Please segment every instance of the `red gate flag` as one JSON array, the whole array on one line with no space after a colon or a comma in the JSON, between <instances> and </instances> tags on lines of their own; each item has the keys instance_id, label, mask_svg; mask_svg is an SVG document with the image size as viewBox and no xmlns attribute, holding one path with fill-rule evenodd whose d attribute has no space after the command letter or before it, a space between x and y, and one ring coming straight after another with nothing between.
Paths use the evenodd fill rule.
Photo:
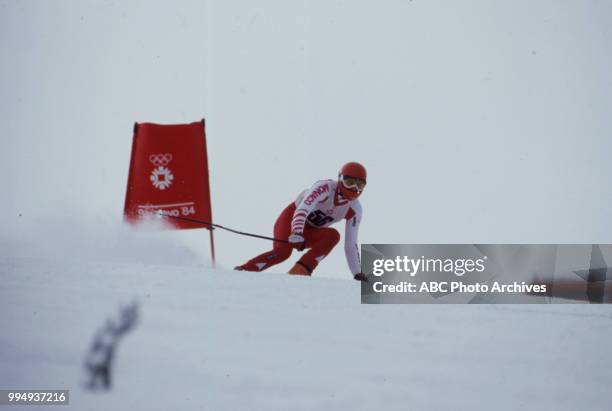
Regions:
<instances>
[{"instance_id":1,"label":"red gate flag","mask_svg":"<svg viewBox=\"0 0 612 411\"><path fill-rule=\"evenodd\" d=\"M124 212L128 221L135 222L143 217L156 214L160 209L165 215L190 218L212 223L212 217L204 118L200 121L189 124L165 125L146 123L135 124ZM199 228L211 228L189 221L167 218L167 222L180 229Z\"/></svg>"}]
</instances>

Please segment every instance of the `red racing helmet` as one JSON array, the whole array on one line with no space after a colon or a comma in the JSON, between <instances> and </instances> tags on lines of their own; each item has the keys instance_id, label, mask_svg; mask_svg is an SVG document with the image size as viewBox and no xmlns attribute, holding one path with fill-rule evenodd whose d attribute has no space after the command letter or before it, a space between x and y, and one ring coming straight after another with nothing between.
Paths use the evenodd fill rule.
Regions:
<instances>
[{"instance_id":1,"label":"red racing helmet","mask_svg":"<svg viewBox=\"0 0 612 411\"><path fill-rule=\"evenodd\" d=\"M365 187L367 179L367 173L365 167L359 163L355 162L350 162L343 165L339 173L339 177L338 188L341 195L348 200L353 200L359 197Z\"/></svg>"}]
</instances>

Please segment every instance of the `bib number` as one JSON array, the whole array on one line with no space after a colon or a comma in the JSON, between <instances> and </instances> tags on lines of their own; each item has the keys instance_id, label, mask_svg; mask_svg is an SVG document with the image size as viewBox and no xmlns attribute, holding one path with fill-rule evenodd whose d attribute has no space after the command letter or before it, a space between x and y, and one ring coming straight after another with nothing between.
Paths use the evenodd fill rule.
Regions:
<instances>
[{"instance_id":1,"label":"bib number","mask_svg":"<svg viewBox=\"0 0 612 411\"><path fill-rule=\"evenodd\" d=\"M310 213L308 217L308 221L313 225L318 227L323 226L328 223L333 221L334 219L332 217L327 215L320 210L313 211L315 212Z\"/></svg>"}]
</instances>

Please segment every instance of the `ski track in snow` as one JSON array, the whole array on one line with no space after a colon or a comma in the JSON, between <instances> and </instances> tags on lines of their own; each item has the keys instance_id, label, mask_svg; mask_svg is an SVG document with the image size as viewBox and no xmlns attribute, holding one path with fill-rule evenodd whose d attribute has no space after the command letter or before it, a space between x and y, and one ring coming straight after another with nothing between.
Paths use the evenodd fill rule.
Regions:
<instances>
[{"instance_id":1,"label":"ski track in snow","mask_svg":"<svg viewBox=\"0 0 612 411\"><path fill-rule=\"evenodd\" d=\"M0 312L0 387L19 389L71 389L70 410L161 410L180 409L233 410L238 409L297 410L377 409L406 410L464 409L609 410L608 394L612 376L609 343L612 338L612 306L568 305L541 306L397 305L360 305L359 285L352 281L326 278L302 278L270 273L243 273L210 269L205 267L99 262L95 263L3 258L0 262ZM114 371L114 387L109 393L92 393L82 388L84 356L97 328L123 304L136 300L141 304L141 321L133 332L120 341Z\"/></svg>"}]
</instances>

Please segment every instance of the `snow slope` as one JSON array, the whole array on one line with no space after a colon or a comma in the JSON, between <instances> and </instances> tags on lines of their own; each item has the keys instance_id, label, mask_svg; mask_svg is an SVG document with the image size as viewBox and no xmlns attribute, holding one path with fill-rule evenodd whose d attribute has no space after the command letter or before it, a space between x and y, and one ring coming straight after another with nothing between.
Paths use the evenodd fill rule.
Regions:
<instances>
[{"instance_id":1,"label":"snow slope","mask_svg":"<svg viewBox=\"0 0 612 411\"><path fill-rule=\"evenodd\" d=\"M310 279L211 270L206 264L208 242L206 232L137 233L116 226L121 217L134 121L189 122L206 116L215 222L267 235L281 209L314 180L333 177L343 161L362 160L370 172L360 239L365 243L610 243L612 162L607 159L611 148L612 3L597 1L337 1L81 1L0 0L0 100L0 172L2 179L0 247L0 388L71 388L73 410L304 409L532 409L536 410L609 409L607 398L612 380L609 343L612 332L611 306L360 306L358 285L348 278L343 253L337 249ZM141 303L142 322L118 347L115 387L110 393L93 394L81 388L83 359L95 331L123 304L136 299ZM217 256L225 269L267 249L268 243L217 232Z\"/></svg>"},{"instance_id":2,"label":"snow slope","mask_svg":"<svg viewBox=\"0 0 612 411\"><path fill-rule=\"evenodd\" d=\"M197 265L96 262L2 257L0 261L0 365L0 387L20 389L71 389L71 410L201 410L374 409L405 410L474 409L609 410L609 389L612 379L609 343L612 338L612 306L567 305L544 306L360 306L359 285L349 279L297 278L271 273L254 274L214 270ZM136 299L140 303L141 322L120 344L116 361L114 389L106 394L84 391L82 362L95 330L109 317L116 314L119 305Z\"/></svg>"}]
</instances>

